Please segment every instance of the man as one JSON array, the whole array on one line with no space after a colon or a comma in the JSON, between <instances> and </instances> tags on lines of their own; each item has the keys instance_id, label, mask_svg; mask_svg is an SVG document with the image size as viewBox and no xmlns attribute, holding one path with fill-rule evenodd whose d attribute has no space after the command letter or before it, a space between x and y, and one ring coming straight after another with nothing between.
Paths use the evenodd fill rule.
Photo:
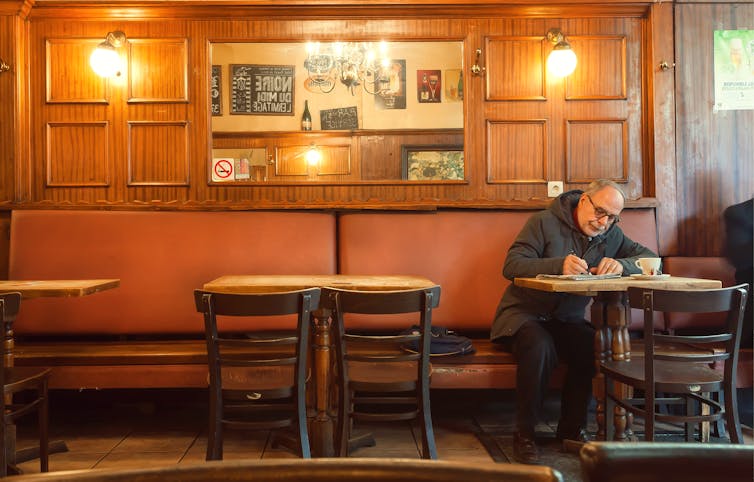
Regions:
<instances>
[{"instance_id":1,"label":"man","mask_svg":"<svg viewBox=\"0 0 754 482\"><path fill-rule=\"evenodd\" d=\"M519 287L511 284L505 292L498 306L491 330L492 341L501 343L512 352L518 364L516 398L516 431L514 435L514 458L521 463L538 464L539 457L534 437L534 428L551 373L559 361L566 362L568 369L561 399L561 413L556 436L560 439L586 440L585 425L591 394L591 381L594 375L594 329L584 318L590 297L563 293L550 293ZM628 274L640 272L634 263L640 257L657 257L652 251L628 238L617 225L625 199L619 186L610 180L599 180L590 184L586 191L575 190L561 194L547 209L532 216L522 230L508 252L502 275L511 280L517 277L533 277L539 274Z\"/></svg>"},{"instance_id":2,"label":"man","mask_svg":"<svg viewBox=\"0 0 754 482\"><path fill-rule=\"evenodd\" d=\"M725 245L725 255L735 269L735 275L736 283L748 283L750 288L744 315L739 347L744 348L751 348L754 343L754 323L752 293L752 288L754 273L754 198L747 201L732 205L725 209L724 218L726 234ZM739 388L737 392L739 417L741 423L750 427L754 426L753 393L751 386L746 388Z\"/></svg>"}]
</instances>

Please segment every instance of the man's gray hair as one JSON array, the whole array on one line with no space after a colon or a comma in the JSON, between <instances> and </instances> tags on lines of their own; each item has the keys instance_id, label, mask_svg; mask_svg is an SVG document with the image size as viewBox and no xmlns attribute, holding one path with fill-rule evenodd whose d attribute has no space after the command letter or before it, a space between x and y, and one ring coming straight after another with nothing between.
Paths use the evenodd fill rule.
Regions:
<instances>
[{"instance_id":1,"label":"man's gray hair","mask_svg":"<svg viewBox=\"0 0 754 482\"><path fill-rule=\"evenodd\" d=\"M611 187L618 191L621 195L624 201L626 200L626 196L622 189L618 184L611 180L607 179L598 179L592 182L591 182L585 191L585 194L590 195L594 194L599 191L607 187Z\"/></svg>"}]
</instances>

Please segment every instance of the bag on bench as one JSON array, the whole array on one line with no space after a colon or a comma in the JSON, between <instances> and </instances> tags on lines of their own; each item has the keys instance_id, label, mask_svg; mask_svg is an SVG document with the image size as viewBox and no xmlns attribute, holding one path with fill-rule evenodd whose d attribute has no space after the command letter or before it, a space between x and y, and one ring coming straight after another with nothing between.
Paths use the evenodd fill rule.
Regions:
<instances>
[{"instance_id":1,"label":"bag on bench","mask_svg":"<svg viewBox=\"0 0 754 482\"><path fill-rule=\"evenodd\" d=\"M438 326L431 326L430 357L441 356L471 354L476 351L470 339L466 337L458 335L447 328ZM417 353L419 349L420 338L401 345L401 349L413 353ZM420 335L421 331L419 325L414 325L400 333L402 335Z\"/></svg>"}]
</instances>

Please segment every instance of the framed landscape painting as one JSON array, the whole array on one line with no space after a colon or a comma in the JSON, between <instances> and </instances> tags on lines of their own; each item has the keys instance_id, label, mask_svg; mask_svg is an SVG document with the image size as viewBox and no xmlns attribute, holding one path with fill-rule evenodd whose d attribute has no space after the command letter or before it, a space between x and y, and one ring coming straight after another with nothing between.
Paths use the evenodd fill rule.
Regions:
<instances>
[{"instance_id":1,"label":"framed landscape painting","mask_svg":"<svg viewBox=\"0 0 754 482\"><path fill-rule=\"evenodd\" d=\"M411 181L440 180L464 180L464 154L463 145L402 145L402 179Z\"/></svg>"}]
</instances>

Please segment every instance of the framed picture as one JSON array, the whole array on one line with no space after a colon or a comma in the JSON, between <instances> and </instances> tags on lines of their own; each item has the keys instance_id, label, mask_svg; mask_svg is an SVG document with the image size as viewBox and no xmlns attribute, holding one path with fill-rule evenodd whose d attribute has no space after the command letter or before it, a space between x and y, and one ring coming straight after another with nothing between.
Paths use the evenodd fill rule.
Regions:
<instances>
[{"instance_id":1,"label":"framed picture","mask_svg":"<svg viewBox=\"0 0 754 482\"><path fill-rule=\"evenodd\" d=\"M402 145L402 179L418 181L425 180L464 180L464 154L463 145Z\"/></svg>"},{"instance_id":2,"label":"framed picture","mask_svg":"<svg viewBox=\"0 0 754 482\"><path fill-rule=\"evenodd\" d=\"M295 66L287 65L230 64L230 71L230 114L261 115L294 115L294 86Z\"/></svg>"}]
</instances>

